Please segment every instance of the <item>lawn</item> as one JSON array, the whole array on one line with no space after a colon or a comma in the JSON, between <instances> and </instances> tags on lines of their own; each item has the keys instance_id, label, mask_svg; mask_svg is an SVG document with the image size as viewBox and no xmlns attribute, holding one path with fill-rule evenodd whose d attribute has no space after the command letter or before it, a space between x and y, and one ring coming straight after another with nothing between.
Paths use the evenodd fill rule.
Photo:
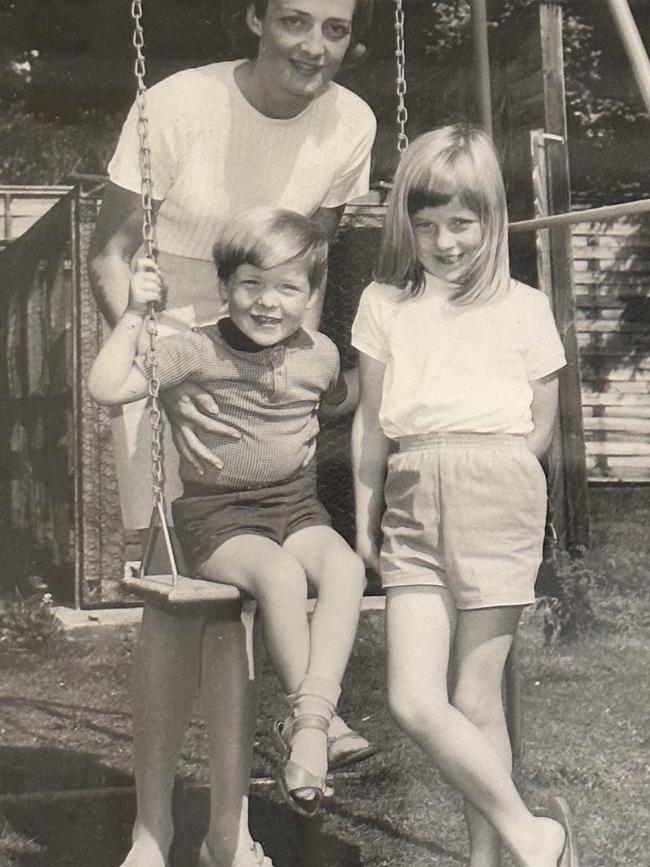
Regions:
<instances>
[{"instance_id":1,"label":"lawn","mask_svg":"<svg viewBox=\"0 0 650 867\"><path fill-rule=\"evenodd\" d=\"M541 809L550 793L561 791L574 806L584 867L647 867L650 848L650 800L648 796L650 737L650 488L638 487L592 491L593 543L586 560L596 577L590 594L598 622L575 642L543 645L542 612L529 614L522 630L525 753L515 775L528 804ZM134 807L130 769L128 678L134 631L131 626L76 633L62 651L37 655L6 652L1 656L0 727L0 867L114 867L125 851ZM340 772L335 778L336 792L328 812L317 821L296 818L280 800L268 779L273 774L273 754L268 735L272 720L283 711L272 674L263 670L251 817L254 831L278 867L355 867L359 865L402 867L456 867L465 863L466 843L457 797L388 719L384 701L383 625L381 612L366 612L346 681L342 707L345 717L381 746L381 754L354 771ZM194 867L207 813L205 731L198 718L192 725L180 765L176 809L179 828L172 867Z\"/></svg>"}]
</instances>

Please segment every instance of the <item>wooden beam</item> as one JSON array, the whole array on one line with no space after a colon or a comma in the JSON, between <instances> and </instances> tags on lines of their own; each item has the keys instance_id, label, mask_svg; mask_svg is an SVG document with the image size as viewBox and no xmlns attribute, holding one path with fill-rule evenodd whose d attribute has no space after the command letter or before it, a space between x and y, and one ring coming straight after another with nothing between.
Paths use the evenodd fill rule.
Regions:
<instances>
[{"instance_id":1,"label":"wooden beam","mask_svg":"<svg viewBox=\"0 0 650 867\"><path fill-rule=\"evenodd\" d=\"M642 199L634 201L603 206L581 210L542 216L527 220L512 222L509 226L509 232L515 232L537 230L561 226L569 226L584 222L612 222L622 217L650 213L650 199Z\"/></svg>"}]
</instances>

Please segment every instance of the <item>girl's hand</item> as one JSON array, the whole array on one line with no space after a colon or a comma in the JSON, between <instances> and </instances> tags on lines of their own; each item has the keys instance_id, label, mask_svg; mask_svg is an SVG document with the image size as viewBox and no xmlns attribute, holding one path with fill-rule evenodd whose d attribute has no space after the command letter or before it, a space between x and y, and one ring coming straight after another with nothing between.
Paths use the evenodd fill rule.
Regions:
<instances>
[{"instance_id":1,"label":"girl's hand","mask_svg":"<svg viewBox=\"0 0 650 867\"><path fill-rule=\"evenodd\" d=\"M132 312L144 317L148 311L149 304L153 302L156 306L162 303L164 291L162 280L157 264L150 258L140 258L136 265L136 271L131 276L129 288L129 297L127 309Z\"/></svg>"},{"instance_id":2,"label":"girl's hand","mask_svg":"<svg viewBox=\"0 0 650 867\"><path fill-rule=\"evenodd\" d=\"M197 436L196 429L236 439L240 438L239 432L223 422L218 420L219 408L212 395L197 383L185 382L166 390L160 397L170 421L173 438L178 451L200 474L204 474L204 466L209 465L217 469L222 469L223 465L221 461Z\"/></svg>"},{"instance_id":3,"label":"girl's hand","mask_svg":"<svg viewBox=\"0 0 650 867\"><path fill-rule=\"evenodd\" d=\"M368 536L357 534L356 549L357 554L360 556L366 565L379 575L381 574L380 567L380 558L378 545L374 543L372 539Z\"/></svg>"}]
</instances>

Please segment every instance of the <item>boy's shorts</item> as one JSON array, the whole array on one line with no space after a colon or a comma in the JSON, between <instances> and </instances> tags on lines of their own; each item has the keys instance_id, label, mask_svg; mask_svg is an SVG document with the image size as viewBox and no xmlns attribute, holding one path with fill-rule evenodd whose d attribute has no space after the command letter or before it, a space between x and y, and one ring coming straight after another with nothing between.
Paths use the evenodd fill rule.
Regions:
<instances>
[{"instance_id":1,"label":"boy's shorts","mask_svg":"<svg viewBox=\"0 0 650 867\"><path fill-rule=\"evenodd\" d=\"M233 492L216 491L210 487L194 483L187 485L183 495L171 504L176 533L180 542L190 575L197 575L203 565L218 548L229 539L242 534L262 535L281 545L285 539L299 530L312 526L331 526L331 518L317 497L315 461L302 468L289 480L258 489Z\"/></svg>"},{"instance_id":2,"label":"boy's shorts","mask_svg":"<svg viewBox=\"0 0 650 867\"><path fill-rule=\"evenodd\" d=\"M546 479L540 463L528 448L523 435L450 433L408 437L400 440L399 451L390 456L385 490L386 510L382 524L383 536L381 567L383 588L422 585L448 587L459 609L531 604L534 600L534 585L542 557L547 501Z\"/></svg>"}]
</instances>

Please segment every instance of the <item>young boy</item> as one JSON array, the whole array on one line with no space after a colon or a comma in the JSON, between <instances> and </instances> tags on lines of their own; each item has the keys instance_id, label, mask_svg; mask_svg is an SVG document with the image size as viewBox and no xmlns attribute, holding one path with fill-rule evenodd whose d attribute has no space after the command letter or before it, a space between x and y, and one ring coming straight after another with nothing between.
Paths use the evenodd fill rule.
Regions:
<instances>
[{"instance_id":1,"label":"young boy","mask_svg":"<svg viewBox=\"0 0 650 867\"><path fill-rule=\"evenodd\" d=\"M201 471L181 457L180 472L185 492L172 505L176 531L192 575L236 586L258 600L266 649L294 711L288 721L276 724L276 736L286 758L278 780L285 797L298 812L314 812L326 791L328 734L356 631L364 582L364 565L331 526L329 516L317 498L314 458L319 427L317 413L321 403L343 404L347 394L336 347L324 335L304 329L301 324L315 297L312 290L323 282L328 245L320 229L303 215L280 209L261 208L240 213L230 223L213 249L228 314L213 324L178 333L158 341L155 367L162 391L188 379L199 383L219 401L220 419L231 428L231 435L202 433L203 441L221 461L223 468ZM137 353L141 327L150 302L160 303L163 293L161 277L152 260L141 259L131 280L128 306L94 362L89 379L91 397L106 405L126 403L147 396L151 364L148 355ZM310 629L305 607L308 580L318 594Z\"/></svg>"}]
</instances>

